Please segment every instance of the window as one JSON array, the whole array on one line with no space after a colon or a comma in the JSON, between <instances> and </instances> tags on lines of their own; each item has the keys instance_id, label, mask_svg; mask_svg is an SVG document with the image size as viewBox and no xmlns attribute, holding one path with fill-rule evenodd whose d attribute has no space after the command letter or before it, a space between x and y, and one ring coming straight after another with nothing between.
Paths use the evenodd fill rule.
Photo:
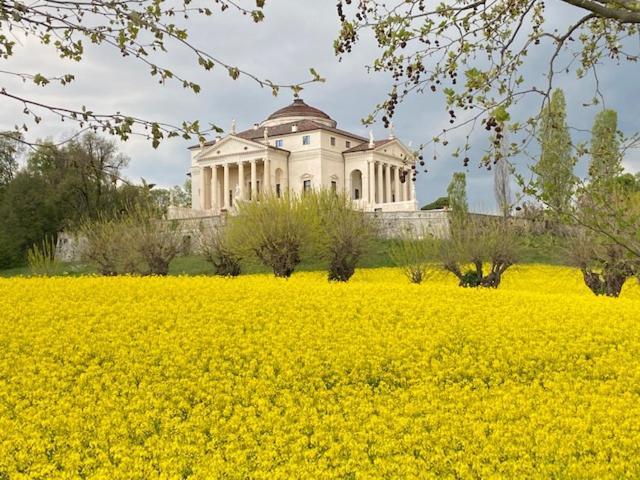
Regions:
<instances>
[{"instance_id":1,"label":"window","mask_svg":"<svg viewBox=\"0 0 640 480\"><path fill-rule=\"evenodd\" d=\"M233 207L233 190L229 190L229 206L232 207Z\"/></svg>"},{"instance_id":2,"label":"window","mask_svg":"<svg viewBox=\"0 0 640 480\"><path fill-rule=\"evenodd\" d=\"M357 187L354 191L354 199L356 200L360 199L360 192L358 188Z\"/></svg>"},{"instance_id":3,"label":"window","mask_svg":"<svg viewBox=\"0 0 640 480\"><path fill-rule=\"evenodd\" d=\"M310 135L304 135L302 141L303 139L303 145L310 145L310 141L311 139Z\"/></svg>"},{"instance_id":4,"label":"window","mask_svg":"<svg viewBox=\"0 0 640 480\"><path fill-rule=\"evenodd\" d=\"M347 149L350 148L351 148L351 143L350 141L346 141L345 144Z\"/></svg>"},{"instance_id":5,"label":"window","mask_svg":"<svg viewBox=\"0 0 640 480\"><path fill-rule=\"evenodd\" d=\"M311 180L304 180L303 183L303 192L306 193L311 191Z\"/></svg>"},{"instance_id":6,"label":"window","mask_svg":"<svg viewBox=\"0 0 640 480\"><path fill-rule=\"evenodd\" d=\"M331 137L330 140L331 146L335 146L336 144L336 139L335 137Z\"/></svg>"},{"instance_id":7,"label":"window","mask_svg":"<svg viewBox=\"0 0 640 480\"><path fill-rule=\"evenodd\" d=\"M338 192L337 191L337 182L335 181L331 181L331 191L334 193Z\"/></svg>"},{"instance_id":8,"label":"window","mask_svg":"<svg viewBox=\"0 0 640 480\"><path fill-rule=\"evenodd\" d=\"M281 187L279 183L277 184L276 185L276 194L277 198L280 198L281 196Z\"/></svg>"},{"instance_id":9,"label":"window","mask_svg":"<svg viewBox=\"0 0 640 480\"><path fill-rule=\"evenodd\" d=\"M275 147L278 148L283 148L283 140L281 139L275 141Z\"/></svg>"}]
</instances>

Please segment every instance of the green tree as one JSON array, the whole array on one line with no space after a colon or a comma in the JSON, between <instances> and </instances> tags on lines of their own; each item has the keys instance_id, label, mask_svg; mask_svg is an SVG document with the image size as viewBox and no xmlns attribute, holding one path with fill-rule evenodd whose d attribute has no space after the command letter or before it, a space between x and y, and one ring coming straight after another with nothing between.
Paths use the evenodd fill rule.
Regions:
<instances>
[{"instance_id":1,"label":"green tree","mask_svg":"<svg viewBox=\"0 0 640 480\"><path fill-rule=\"evenodd\" d=\"M541 150L539 159L533 170L537 175L540 194L543 201L556 213L567 212L572 198L575 183L577 179L573 171L575 162L572 156L572 143L566 119L566 105L563 90L555 89L549 103L545 108L541 117L539 140Z\"/></svg>"},{"instance_id":2,"label":"green tree","mask_svg":"<svg viewBox=\"0 0 640 480\"><path fill-rule=\"evenodd\" d=\"M48 237L55 238L61 227L61 210L49 194L46 182L40 177L21 172L17 174L13 180L6 188L0 204L0 267L7 267L24 264L28 248Z\"/></svg>"},{"instance_id":3,"label":"green tree","mask_svg":"<svg viewBox=\"0 0 640 480\"><path fill-rule=\"evenodd\" d=\"M466 188L466 175L462 172L457 172L453 174L452 179L447 189L448 197L448 204L451 211L451 234L454 235L463 228L468 216L468 206Z\"/></svg>"},{"instance_id":4,"label":"green tree","mask_svg":"<svg viewBox=\"0 0 640 480\"><path fill-rule=\"evenodd\" d=\"M7 186L8 183L14 178L18 171L18 157L24 148L20 141L21 137L17 134L13 132L0 132L0 189Z\"/></svg>"},{"instance_id":5,"label":"green tree","mask_svg":"<svg viewBox=\"0 0 640 480\"><path fill-rule=\"evenodd\" d=\"M607 109L601 111L597 114L593 125L590 151L591 157L589 168L589 175L591 180L594 185L610 182L623 173L621 161L622 157L620 149L620 145L619 136L617 128L617 112L613 110Z\"/></svg>"}]
</instances>

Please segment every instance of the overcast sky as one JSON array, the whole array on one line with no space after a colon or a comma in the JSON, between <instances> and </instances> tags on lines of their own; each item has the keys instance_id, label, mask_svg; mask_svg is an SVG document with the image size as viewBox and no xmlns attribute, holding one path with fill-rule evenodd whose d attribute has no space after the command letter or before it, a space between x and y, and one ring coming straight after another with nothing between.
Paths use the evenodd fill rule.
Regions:
<instances>
[{"instance_id":1,"label":"overcast sky","mask_svg":"<svg viewBox=\"0 0 640 480\"><path fill-rule=\"evenodd\" d=\"M293 83L309 78L308 67L315 67L328 82L308 87L301 96L308 103L321 109L333 117L341 128L365 136L369 135L360 120L371 112L376 103L384 99L390 84L388 76L366 74L365 66L377 53L373 42L365 41L340 63L333 53L332 44L339 27L334 1L320 0L267 0L266 20L258 25L232 11L189 22L191 42L219 58L262 77L281 83ZM89 47L84 61L78 64L59 60L52 51L30 40L22 40L14 59L5 62L1 69L48 74L75 73L76 81L68 87L50 86L42 88L16 82L0 76L2 84L15 92L47 102L77 108L84 105L100 113L120 112L149 119L171 123L199 119L203 125L215 123L227 130L235 118L239 129L249 128L292 100L290 94L284 92L277 98L248 79L231 80L223 69L205 73L185 50L172 49L161 62L173 71L201 84L203 90L197 96L175 83L160 86L142 64L122 57L108 48ZM134 139L121 144L121 149L132 159L125 175L134 181L143 177L149 182L165 186L183 183L189 167L189 154L185 148L194 141L168 140L155 150L144 139ZM600 75L601 89L606 96L607 106L619 111L619 126L626 134L640 131L638 64L628 63L620 66L612 64L603 66ZM439 95L418 95L398 108L395 120L396 134L403 142L417 145L431 138L449 123ZM425 152L429 173L419 175L417 190L419 202L425 204L444 194L452 172L463 170L461 161L446 157L446 152L434 163L431 149ZM593 95L593 84L589 80L577 83L572 75L558 79L567 97L569 122L578 129L589 131L597 108L582 107ZM486 145L482 129L474 135L472 162L468 170L470 203L476 210L493 210L492 173L477 168L477 161ZM59 139L74 132L71 126L46 117L44 123L31 129L31 138L50 136ZM26 120L20 106L1 100L0 129L10 129ZM544 51L532 59L527 71L532 80L544 67ZM572 17L572 10L552 6L546 10L557 22ZM634 150L625 159L625 167L631 172L640 171L640 162ZM379 123L372 127L376 138L386 138L389 134ZM524 172L530 159L516 159L517 166ZM536 106L530 103L519 108L523 116ZM450 136L450 145L455 145L465 131ZM576 129L573 140L586 137Z\"/></svg>"}]
</instances>

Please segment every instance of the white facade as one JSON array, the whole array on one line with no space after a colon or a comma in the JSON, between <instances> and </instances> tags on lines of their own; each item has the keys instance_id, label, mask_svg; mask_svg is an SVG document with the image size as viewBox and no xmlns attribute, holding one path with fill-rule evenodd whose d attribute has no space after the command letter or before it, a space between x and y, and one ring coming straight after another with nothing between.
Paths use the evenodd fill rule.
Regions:
<instances>
[{"instance_id":1,"label":"white facade","mask_svg":"<svg viewBox=\"0 0 640 480\"><path fill-rule=\"evenodd\" d=\"M337 124L324 113L296 99L294 103L274 113L267 120L251 129L236 134L234 127L228 136L191 149L192 209L204 215L215 215L231 209L238 200L248 201L266 192L279 196L288 191L299 196L306 189L334 189L340 192L346 191L358 207L366 211L417 211L414 183L411 179L411 168L415 161L412 153L396 138L379 141L369 140L336 128Z\"/></svg>"}]
</instances>

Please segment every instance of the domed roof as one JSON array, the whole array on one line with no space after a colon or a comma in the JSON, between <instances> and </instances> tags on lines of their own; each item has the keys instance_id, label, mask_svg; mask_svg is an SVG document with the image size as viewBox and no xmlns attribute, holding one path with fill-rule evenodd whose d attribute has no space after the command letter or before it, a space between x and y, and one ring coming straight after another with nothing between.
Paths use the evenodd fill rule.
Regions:
<instances>
[{"instance_id":1,"label":"domed roof","mask_svg":"<svg viewBox=\"0 0 640 480\"><path fill-rule=\"evenodd\" d=\"M336 123L331 117L322 111L305 103L301 98L295 98L292 104L282 108L271 114L266 120L262 122L261 126L270 126L307 119L317 121L335 127Z\"/></svg>"},{"instance_id":2,"label":"domed roof","mask_svg":"<svg viewBox=\"0 0 640 480\"><path fill-rule=\"evenodd\" d=\"M331 119L331 117L317 108L307 105L301 98L295 98L292 104L278 110L269 116L267 120L277 119L287 117L317 117L327 119Z\"/></svg>"}]
</instances>

